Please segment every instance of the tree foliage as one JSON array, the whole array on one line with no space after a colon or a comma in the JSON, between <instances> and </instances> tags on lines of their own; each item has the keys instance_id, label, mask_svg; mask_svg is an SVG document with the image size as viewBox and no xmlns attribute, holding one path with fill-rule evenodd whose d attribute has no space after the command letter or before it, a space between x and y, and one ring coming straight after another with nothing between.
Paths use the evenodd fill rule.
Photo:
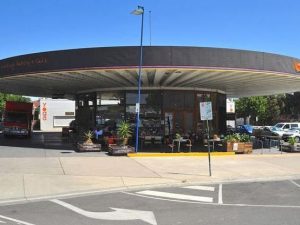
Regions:
<instances>
[{"instance_id":1,"label":"tree foliage","mask_svg":"<svg viewBox=\"0 0 300 225\"><path fill-rule=\"evenodd\" d=\"M241 98L236 101L236 108L237 116L245 118L250 116L250 123L257 125L271 125L279 122L281 117L285 118L298 119L298 115L300 115L300 93L299 92L292 94L278 95L266 96ZM256 116L258 120L256 122Z\"/></svg>"},{"instance_id":2,"label":"tree foliage","mask_svg":"<svg viewBox=\"0 0 300 225\"><path fill-rule=\"evenodd\" d=\"M257 117L259 118L266 113L267 109L267 106L268 102L266 97L262 96L256 96L254 97L248 97L240 98L240 99L236 101L236 108L237 116L240 117L247 118L245 117L250 117L250 120L252 124L255 124L256 118Z\"/></svg>"},{"instance_id":3,"label":"tree foliage","mask_svg":"<svg viewBox=\"0 0 300 225\"><path fill-rule=\"evenodd\" d=\"M292 94L287 94L285 99L285 103L286 107L285 106L284 111L283 113L292 115L294 117L298 117L298 116L300 113L300 92L296 92Z\"/></svg>"}]
</instances>

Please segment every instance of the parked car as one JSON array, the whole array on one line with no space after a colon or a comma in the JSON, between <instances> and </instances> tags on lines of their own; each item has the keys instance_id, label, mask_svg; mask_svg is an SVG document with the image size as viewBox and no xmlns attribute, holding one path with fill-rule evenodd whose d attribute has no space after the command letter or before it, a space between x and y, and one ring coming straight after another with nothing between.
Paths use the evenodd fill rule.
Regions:
<instances>
[{"instance_id":1,"label":"parked car","mask_svg":"<svg viewBox=\"0 0 300 225\"><path fill-rule=\"evenodd\" d=\"M252 135L253 133L253 126L251 125L239 125L238 127L237 125L236 132L236 133L245 134Z\"/></svg>"},{"instance_id":2,"label":"parked car","mask_svg":"<svg viewBox=\"0 0 300 225\"><path fill-rule=\"evenodd\" d=\"M227 127L227 135L237 133L241 134L245 134L252 135L253 131L253 126L251 125L239 125L235 128L229 125Z\"/></svg>"},{"instance_id":3,"label":"parked car","mask_svg":"<svg viewBox=\"0 0 300 225\"><path fill-rule=\"evenodd\" d=\"M300 141L300 128L292 128L282 135L282 140L286 141L287 142L290 137L294 137L296 142L299 143Z\"/></svg>"},{"instance_id":4,"label":"parked car","mask_svg":"<svg viewBox=\"0 0 300 225\"><path fill-rule=\"evenodd\" d=\"M266 126L258 129L254 129L253 134L255 137L260 138L265 138L273 136L276 137L276 136L280 137L279 136L277 133L273 132L271 127L270 126Z\"/></svg>"},{"instance_id":5,"label":"parked car","mask_svg":"<svg viewBox=\"0 0 300 225\"><path fill-rule=\"evenodd\" d=\"M278 123L270 129L275 133L276 133L280 136L281 136L288 131L293 128L300 128L300 123L298 122L288 122L284 123Z\"/></svg>"}]
</instances>

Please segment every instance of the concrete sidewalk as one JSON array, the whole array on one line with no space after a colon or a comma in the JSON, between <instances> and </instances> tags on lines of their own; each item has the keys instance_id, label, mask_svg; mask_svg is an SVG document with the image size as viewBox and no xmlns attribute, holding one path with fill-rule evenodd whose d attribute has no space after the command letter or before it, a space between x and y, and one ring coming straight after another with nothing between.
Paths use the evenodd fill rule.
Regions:
<instances>
[{"instance_id":1,"label":"concrete sidewalk","mask_svg":"<svg viewBox=\"0 0 300 225\"><path fill-rule=\"evenodd\" d=\"M57 196L58 195L107 190L124 189L148 185L173 185L190 182L206 183L217 182L225 182L237 180L254 180L291 179L300 177L300 154L275 154L271 155L248 155L212 156L212 178L208 174L208 157L152 157L140 158L118 157L86 157L82 155L75 157L34 157L12 158L0 158L0 203L16 200L25 200L43 197Z\"/></svg>"}]
</instances>

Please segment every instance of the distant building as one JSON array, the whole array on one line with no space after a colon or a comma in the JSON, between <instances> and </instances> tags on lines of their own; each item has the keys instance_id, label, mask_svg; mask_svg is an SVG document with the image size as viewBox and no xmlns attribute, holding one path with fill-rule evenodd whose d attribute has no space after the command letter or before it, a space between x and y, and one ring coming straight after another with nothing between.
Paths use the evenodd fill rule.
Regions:
<instances>
[{"instance_id":1,"label":"distant building","mask_svg":"<svg viewBox=\"0 0 300 225\"><path fill-rule=\"evenodd\" d=\"M64 99L57 99L43 98L41 99L40 100L40 130L43 131L62 131L62 127L67 127L71 121L75 119L75 101L68 100Z\"/></svg>"}]
</instances>

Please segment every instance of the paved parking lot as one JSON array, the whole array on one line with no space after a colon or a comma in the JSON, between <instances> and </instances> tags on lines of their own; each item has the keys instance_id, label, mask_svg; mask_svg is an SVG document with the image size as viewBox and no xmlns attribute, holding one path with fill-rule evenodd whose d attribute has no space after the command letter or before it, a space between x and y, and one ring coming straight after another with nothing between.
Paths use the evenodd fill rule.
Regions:
<instances>
[{"instance_id":1,"label":"paved parking lot","mask_svg":"<svg viewBox=\"0 0 300 225\"><path fill-rule=\"evenodd\" d=\"M81 153L75 153L73 143L66 137L62 137L60 132L34 132L31 138L13 137L5 138L0 132L0 147L1 149L0 154L0 158L10 158L33 157L73 157L86 156L106 156L105 152L99 153L92 152L79 154Z\"/></svg>"},{"instance_id":2,"label":"paved parking lot","mask_svg":"<svg viewBox=\"0 0 300 225\"><path fill-rule=\"evenodd\" d=\"M234 224L257 225L292 225L299 224L300 216L300 180L283 180L285 181L267 182L237 183L228 183L208 185L187 185L165 188L156 188L140 189L124 192L120 192L101 194L72 198L29 203L25 204L7 205L0 206L0 221L4 224L44 225L95 224L110 225L115 224L130 225L141 224L150 224L155 225L159 224L170 225L178 224L191 225L199 224L212 225L221 224L230 225Z\"/></svg>"}]
</instances>

